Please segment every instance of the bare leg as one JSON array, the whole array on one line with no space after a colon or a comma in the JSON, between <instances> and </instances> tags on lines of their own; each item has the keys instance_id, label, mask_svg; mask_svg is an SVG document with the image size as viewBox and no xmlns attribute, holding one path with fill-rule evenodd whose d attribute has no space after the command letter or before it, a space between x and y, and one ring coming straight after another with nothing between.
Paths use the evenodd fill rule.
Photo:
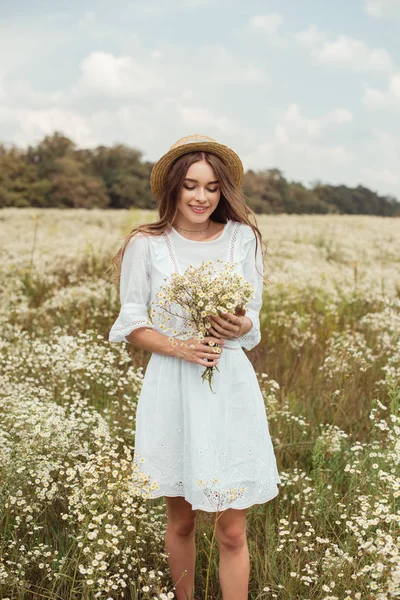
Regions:
<instances>
[{"instance_id":1,"label":"bare leg","mask_svg":"<svg viewBox=\"0 0 400 600\"><path fill-rule=\"evenodd\" d=\"M177 600L192 600L194 592L194 582L196 557L195 538L195 528L197 511L193 511L191 504L186 501L184 497L168 497L164 496L167 508L168 521L165 538L165 544L167 553L169 553L168 561L172 580L176 588L174 591Z\"/></svg>"},{"instance_id":2,"label":"bare leg","mask_svg":"<svg viewBox=\"0 0 400 600\"><path fill-rule=\"evenodd\" d=\"M248 587L250 571L250 561L247 543L246 530L246 517L247 509L240 510L232 509L228 509L219 516L217 523L216 534L218 542L220 555L219 570L219 577L223 598L223 600L248 600Z\"/></svg>"}]
</instances>

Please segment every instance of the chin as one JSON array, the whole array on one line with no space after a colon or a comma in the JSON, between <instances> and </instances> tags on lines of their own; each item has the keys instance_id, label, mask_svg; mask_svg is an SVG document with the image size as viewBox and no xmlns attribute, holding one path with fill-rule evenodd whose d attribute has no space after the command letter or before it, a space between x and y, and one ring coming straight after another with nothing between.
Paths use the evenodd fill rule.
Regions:
<instances>
[{"instance_id":1,"label":"chin","mask_svg":"<svg viewBox=\"0 0 400 600\"><path fill-rule=\"evenodd\" d=\"M209 218L209 211L206 211L202 214L198 214L194 213L190 208L189 210L186 216L187 216L188 220L195 221L195 222L199 221L206 220Z\"/></svg>"}]
</instances>

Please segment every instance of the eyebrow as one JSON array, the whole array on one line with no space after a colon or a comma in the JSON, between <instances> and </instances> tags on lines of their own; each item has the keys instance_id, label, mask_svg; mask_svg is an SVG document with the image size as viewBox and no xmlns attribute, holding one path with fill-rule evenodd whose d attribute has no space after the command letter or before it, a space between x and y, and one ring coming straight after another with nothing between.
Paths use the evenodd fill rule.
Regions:
<instances>
[{"instance_id":1,"label":"eyebrow","mask_svg":"<svg viewBox=\"0 0 400 600\"><path fill-rule=\"evenodd\" d=\"M189 181L196 182L197 184L198 180L190 178L185 178L185 181ZM217 180L213 181L211 181L206 185L210 184L219 183L219 181Z\"/></svg>"}]
</instances>

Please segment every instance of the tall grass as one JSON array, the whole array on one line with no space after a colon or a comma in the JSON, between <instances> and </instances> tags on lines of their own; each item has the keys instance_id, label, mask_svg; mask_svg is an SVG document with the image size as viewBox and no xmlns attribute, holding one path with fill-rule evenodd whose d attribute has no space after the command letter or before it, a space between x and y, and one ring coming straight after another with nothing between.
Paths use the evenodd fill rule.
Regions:
<instances>
[{"instance_id":1,"label":"tall grass","mask_svg":"<svg viewBox=\"0 0 400 600\"><path fill-rule=\"evenodd\" d=\"M104 273L120 241L137 223L151 220L153 215L144 211L5 210L0 214L0 299L0 505L0 579L2 599L174 598L164 546L165 508L162 499L150 499L154 484L132 468L136 406L149 353L107 342L107 333L119 309L118 289ZM400 411L400 221L376 217L284 215L258 219L268 246L266 270L270 283L266 286L261 317L263 340L249 355L259 378L282 481L278 498L249 510L247 531L251 560L250 599L310 600L390 599L400 597ZM221 599L214 514L199 512L197 533L196 598Z\"/></svg>"}]
</instances>

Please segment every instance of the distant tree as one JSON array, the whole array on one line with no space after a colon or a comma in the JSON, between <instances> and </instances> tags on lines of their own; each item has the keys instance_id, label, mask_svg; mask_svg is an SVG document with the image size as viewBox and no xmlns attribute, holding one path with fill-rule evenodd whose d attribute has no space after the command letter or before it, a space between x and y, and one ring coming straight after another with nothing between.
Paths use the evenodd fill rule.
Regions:
<instances>
[{"instance_id":1,"label":"distant tree","mask_svg":"<svg viewBox=\"0 0 400 600\"><path fill-rule=\"evenodd\" d=\"M39 178L44 178L53 172L55 163L56 160L64 157L68 154L72 154L76 147L74 143L60 132L56 132L50 136L46 136L40 143L35 146L29 146L26 155L27 162L36 166Z\"/></svg>"},{"instance_id":2,"label":"distant tree","mask_svg":"<svg viewBox=\"0 0 400 600\"><path fill-rule=\"evenodd\" d=\"M320 200L323 202L336 207L340 213L349 214L365 214L384 215L388 216L396 213L396 203L398 206L397 211L400 205L396 200L395 204L386 197L379 196L377 193L365 187L360 185L355 188L350 188L344 185L334 186L325 184L317 184L313 190Z\"/></svg>"},{"instance_id":3,"label":"distant tree","mask_svg":"<svg viewBox=\"0 0 400 600\"><path fill-rule=\"evenodd\" d=\"M0 146L0 207L12 206L23 207L31 206L36 195L36 191L35 187L38 183L38 176L35 167L26 163L24 152L14 147L7 150L4 146Z\"/></svg>"},{"instance_id":4,"label":"distant tree","mask_svg":"<svg viewBox=\"0 0 400 600\"><path fill-rule=\"evenodd\" d=\"M249 201L249 205L257 212L262 213L280 213L285 212L285 204L287 200L288 186L287 182L282 173L279 169L265 169L267 170L256 171L250 170L245 173L243 185L243 190L246 197Z\"/></svg>"},{"instance_id":5,"label":"distant tree","mask_svg":"<svg viewBox=\"0 0 400 600\"><path fill-rule=\"evenodd\" d=\"M156 202L151 192L149 181L152 163L142 162L142 151L120 144L109 148L102 146L97 147L90 155L86 155L86 159L90 165L94 175L101 177L106 187L109 197L109 208L127 208L133 206L144 208L155 208Z\"/></svg>"},{"instance_id":6,"label":"distant tree","mask_svg":"<svg viewBox=\"0 0 400 600\"><path fill-rule=\"evenodd\" d=\"M92 208L96 207L103 208L107 207L109 201L106 189L103 182L98 178L84 173L82 164L71 155L56 159L54 163L53 170L49 177L51 184L51 191L50 193L53 206L79 208Z\"/></svg>"},{"instance_id":7,"label":"distant tree","mask_svg":"<svg viewBox=\"0 0 400 600\"><path fill-rule=\"evenodd\" d=\"M325 202L318 197L313 191L306 188L300 183L293 182L289 185L288 192L288 197L286 205L286 212L291 213L305 213L309 214L316 213L322 214L339 212L336 207Z\"/></svg>"},{"instance_id":8,"label":"distant tree","mask_svg":"<svg viewBox=\"0 0 400 600\"><path fill-rule=\"evenodd\" d=\"M141 150L120 144L109 147L101 145L93 149L78 149L73 141L60 132L56 132L26 150L0 145L0 207L12 206L21 207L29 206L40 207L128 208L134 207L155 209L157 203L151 191L149 181L153 163L144 160ZM343 185L333 186L317 180L308 188L298 182L289 182L277 167L255 171L250 169L244 175L242 189L248 204L257 213L279 214L284 213L327 213L370 214L390 216L400 216L400 204L394 196L380 196L375 192L361 185L351 188Z\"/></svg>"}]
</instances>

